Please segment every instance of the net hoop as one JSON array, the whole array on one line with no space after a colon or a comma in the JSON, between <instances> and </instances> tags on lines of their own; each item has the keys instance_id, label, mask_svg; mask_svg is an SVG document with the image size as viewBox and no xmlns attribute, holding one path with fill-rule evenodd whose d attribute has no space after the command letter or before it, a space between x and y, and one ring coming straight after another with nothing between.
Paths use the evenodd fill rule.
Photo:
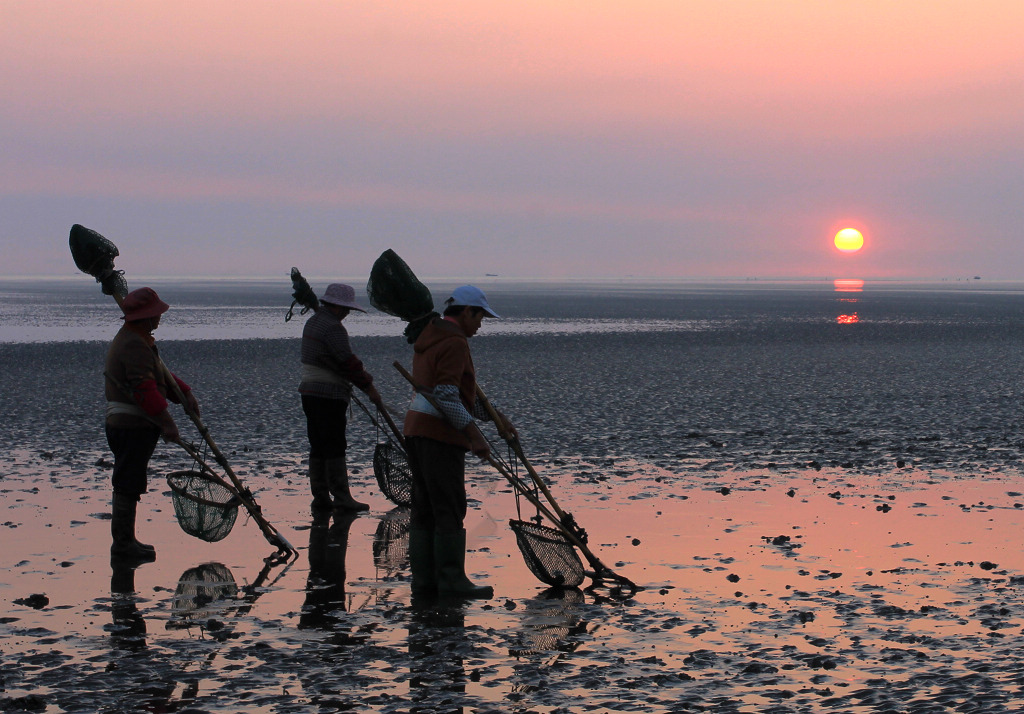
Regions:
<instances>
[{"instance_id":1,"label":"net hoop","mask_svg":"<svg viewBox=\"0 0 1024 714\"><path fill-rule=\"evenodd\" d=\"M556 529L529 521L510 520L509 525L515 534L518 545L528 567L537 578L548 585L565 588L575 588L582 584L586 575L583 564L573 545L562 532Z\"/></svg>"},{"instance_id":2,"label":"net hoop","mask_svg":"<svg viewBox=\"0 0 1024 714\"><path fill-rule=\"evenodd\" d=\"M195 471L176 471L167 475L167 482L172 492L172 499L176 516L181 528L188 534L208 542L215 542L223 539L230 533L236 519L239 502L237 494L218 479L212 477L206 473Z\"/></svg>"},{"instance_id":3,"label":"net hoop","mask_svg":"<svg viewBox=\"0 0 1024 714\"><path fill-rule=\"evenodd\" d=\"M394 504L401 507L411 507L412 474L406 453L389 440L378 442L375 447L373 457L373 471L379 487L384 495Z\"/></svg>"}]
</instances>

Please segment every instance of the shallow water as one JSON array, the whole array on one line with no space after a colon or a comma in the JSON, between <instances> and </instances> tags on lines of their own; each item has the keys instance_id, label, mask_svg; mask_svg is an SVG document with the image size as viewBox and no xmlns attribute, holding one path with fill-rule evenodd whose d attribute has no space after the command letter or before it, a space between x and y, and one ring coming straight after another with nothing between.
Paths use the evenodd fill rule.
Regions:
<instances>
[{"instance_id":1,"label":"shallow water","mask_svg":"<svg viewBox=\"0 0 1024 714\"><path fill-rule=\"evenodd\" d=\"M132 572L111 571L104 553L108 540L104 468L68 471L59 452L51 458L17 453L14 471L39 474L5 490L6 513L3 645L0 669L8 702L34 695L51 711L266 711L353 710L364 711L580 711L902 711L912 705L961 705L964 712L1013 710L1024 665L1016 644L1024 603L1020 590L1024 561L1014 538L1024 524L1020 479L970 480L909 472L902 481L858 477L856 486L842 473L731 473L679 481L644 464L613 464L620 480L583 479L586 463L561 469L539 464L558 484L563 503L592 534L591 547L607 565L645 587L624 603L579 590L547 591L528 573L504 522L515 514L513 496L486 471L473 470L470 570L497 590L491 602L411 604L401 509L393 509L363 481L356 490L373 504L372 513L321 523L305 515L308 498L294 463L274 462L265 477L246 476L268 517L302 553L295 562L270 567L260 559L271 551L254 524L241 518L225 541L208 545L181 533L161 489L144 499L141 533L159 547L158 561Z\"/></svg>"},{"instance_id":2,"label":"shallow water","mask_svg":"<svg viewBox=\"0 0 1024 714\"><path fill-rule=\"evenodd\" d=\"M166 362L195 386L213 434L274 525L301 551L291 564L265 564L272 549L243 513L227 539L207 545L178 529L164 476L189 464L183 452L161 445L141 512L140 536L158 546L158 561L131 572L113 572L108 561L109 458L102 438L101 341L0 343L5 424L0 436L3 552L0 556L0 707L49 712L180 711L697 711L742 712L1015 711L1020 707L1024 660L1015 648L1024 611L1024 560L1018 545L1024 507L1019 419L1023 301L1016 293L863 293L856 324L836 322L851 306L831 291L710 291L635 297L632 315L629 300L507 293L508 312L530 320L629 322L632 331L573 330L487 335L474 339L474 353L487 394L518 423L526 450L560 502L590 533L590 547L605 564L644 587L630 599L616 602L600 591L549 591L529 573L505 523L517 514L514 495L492 470L471 466L470 566L475 579L495 585L493 601L412 605L407 578L405 516L377 492L369 467L375 430L356 412L349 430L356 494L372 504L371 513L325 524L310 518L304 476L304 426L295 391L297 339L160 340ZM401 337L363 335L356 344L388 401L401 407L409 394L389 364L410 354ZM666 319L713 329L644 329Z\"/></svg>"}]
</instances>

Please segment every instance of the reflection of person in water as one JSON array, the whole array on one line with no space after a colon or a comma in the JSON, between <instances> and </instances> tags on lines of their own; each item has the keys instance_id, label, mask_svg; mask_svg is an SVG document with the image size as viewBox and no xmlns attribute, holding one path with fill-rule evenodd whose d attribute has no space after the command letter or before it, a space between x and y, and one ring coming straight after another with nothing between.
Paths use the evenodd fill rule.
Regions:
<instances>
[{"instance_id":1,"label":"reflection of person in water","mask_svg":"<svg viewBox=\"0 0 1024 714\"><path fill-rule=\"evenodd\" d=\"M146 648L146 622L138 610L135 589L135 566L115 558L112 562L112 572L110 589L112 595L111 612L112 616L111 639L112 646L118 649L135 650Z\"/></svg>"},{"instance_id":2,"label":"reflection of person in water","mask_svg":"<svg viewBox=\"0 0 1024 714\"><path fill-rule=\"evenodd\" d=\"M152 712L175 711L170 703L176 688L176 682L154 679L154 673L166 665L156 663L158 655L147 647L147 628L145 620L138 607L138 598L135 586L135 565L115 558L111 561L112 571L110 588L111 594L110 662L100 681L91 684L99 691L108 690L116 697L118 705L111 707L109 711L148 711Z\"/></svg>"},{"instance_id":3,"label":"reflection of person in water","mask_svg":"<svg viewBox=\"0 0 1024 714\"><path fill-rule=\"evenodd\" d=\"M341 620L336 613L346 611L346 554L350 527L358 514L353 510L315 511L311 527L308 553L309 567L305 600L299 622L299 628L331 629Z\"/></svg>"},{"instance_id":4,"label":"reflection of person in water","mask_svg":"<svg viewBox=\"0 0 1024 714\"><path fill-rule=\"evenodd\" d=\"M474 711L482 702L470 700L466 693L466 673L463 662L463 657L470 654L470 645L466 642L464 605L460 604L455 606L432 608L414 607L410 613L408 631L408 650L410 657L409 695L413 705L410 711Z\"/></svg>"}]
</instances>

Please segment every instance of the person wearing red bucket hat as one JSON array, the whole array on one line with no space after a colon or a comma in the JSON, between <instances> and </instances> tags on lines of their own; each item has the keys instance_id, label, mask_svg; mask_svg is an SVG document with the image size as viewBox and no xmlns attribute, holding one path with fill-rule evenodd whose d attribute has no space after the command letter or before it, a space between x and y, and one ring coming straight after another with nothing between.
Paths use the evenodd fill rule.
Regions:
<instances>
[{"instance_id":1,"label":"person wearing red bucket hat","mask_svg":"<svg viewBox=\"0 0 1024 714\"><path fill-rule=\"evenodd\" d=\"M381 397L373 383L373 378L352 350L347 331L341 323L352 310L366 312L356 301L354 289L348 284L332 283L320 299L320 305L304 326L301 345L301 373L299 389L303 411L306 417L309 444L308 475L313 500L311 506L315 512L336 508L352 511L368 510L369 506L354 499L350 491L347 467L347 413L353 385L363 391L379 409L385 409Z\"/></svg>"},{"instance_id":2,"label":"person wearing red bucket hat","mask_svg":"<svg viewBox=\"0 0 1024 714\"><path fill-rule=\"evenodd\" d=\"M168 375L176 381L190 409L199 414L199 407L190 387L163 367L152 333L159 327L161 316L170 308L152 288L144 287L131 292L121 301L124 323L110 344L105 361L105 395L107 402L105 429L108 444L114 455L112 512L111 516L112 558L143 562L155 560L155 548L138 541L135 536L137 508L141 495L146 492L148 465L160 436L166 441L179 440L178 428L168 409L168 401L177 402L176 392L168 382Z\"/></svg>"}]
</instances>

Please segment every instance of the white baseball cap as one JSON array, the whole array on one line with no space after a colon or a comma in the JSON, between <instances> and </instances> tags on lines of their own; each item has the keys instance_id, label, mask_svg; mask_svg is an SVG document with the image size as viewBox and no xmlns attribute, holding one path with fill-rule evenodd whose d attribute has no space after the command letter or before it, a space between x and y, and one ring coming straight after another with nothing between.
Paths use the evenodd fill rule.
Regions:
<instances>
[{"instance_id":1,"label":"white baseball cap","mask_svg":"<svg viewBox=\"0 0 1024 714\"><path fill-rule=\"evenodd\" d=\"M488 317L495 318L499 318L499 315L492 310L489 306L483 291L476 287L471 285L465 285L457 288L452 292L451 296L446 302L447 305L454 306L460 306L477 307L482 308Z\"/></svg>"}]
</instances>

